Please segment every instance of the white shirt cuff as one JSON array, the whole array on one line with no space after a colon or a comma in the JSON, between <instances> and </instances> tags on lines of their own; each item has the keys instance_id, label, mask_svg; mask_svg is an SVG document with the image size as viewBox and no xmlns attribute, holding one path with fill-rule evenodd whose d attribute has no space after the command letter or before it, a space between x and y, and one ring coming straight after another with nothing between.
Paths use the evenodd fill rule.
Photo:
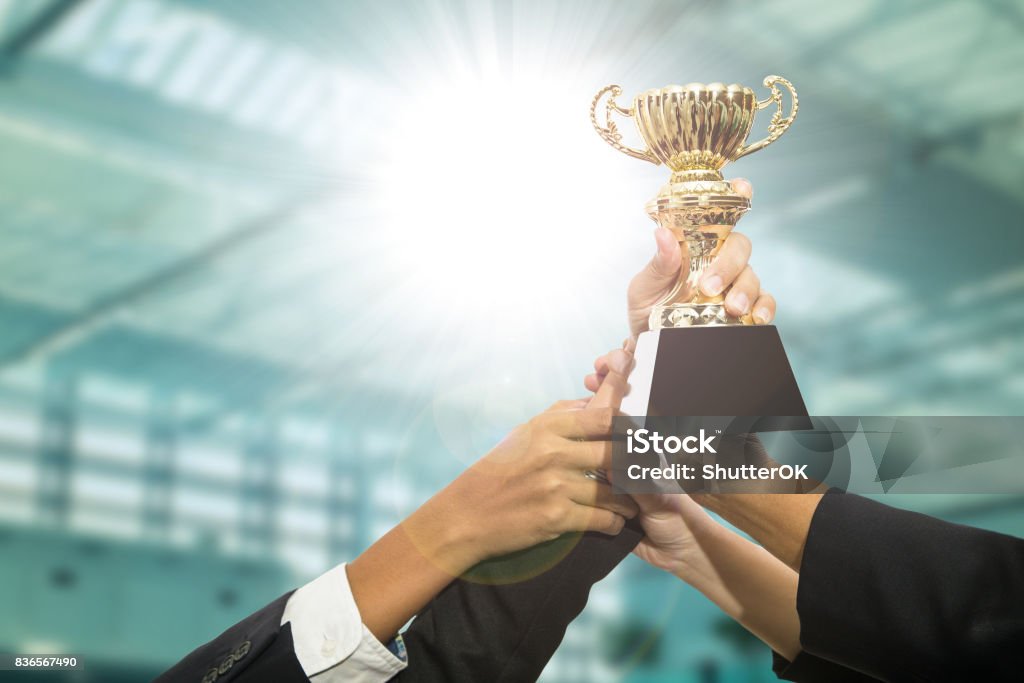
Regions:
<instances>
[{"instance_id":1,"label":"white shirt cuff","mask_svg":"<svg viewBox=\"0 0 1024 683\"><path fill-rule=\"evenodd\" d=\"M341 564L295 591L286 604L281 623L290 622L296 656L303 670L313 683L333 683L340 681L359 683L376 683L388 680L406 667L406 661L398 657L376 639L363 624L348 582L344 564ZM405 653L400 644L399 651Z\"/></svg>"}]
</instances>

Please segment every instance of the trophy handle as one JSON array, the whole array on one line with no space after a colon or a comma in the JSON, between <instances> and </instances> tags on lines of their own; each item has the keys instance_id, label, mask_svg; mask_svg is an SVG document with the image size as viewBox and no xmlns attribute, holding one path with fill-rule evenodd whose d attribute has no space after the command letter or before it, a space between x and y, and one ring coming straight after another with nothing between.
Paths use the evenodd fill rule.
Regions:
<instances>
[{"instance_id":1,"label":"trophy handle","mask_svg":"<svg viewBox=\"0 0 1024 683\"><path fill-rule=\"evenodd\" d=\"M599 135L610 145L617 150L629 156L659 165L659 160L648 150L639 150L625 145L621 143L622 136L612 118L613 112L628 117L634 116L634 107L624 108L615 102L615 98L621 95L621 87L617 85L608 85L600 90L593 99L590 111L590 117L592 124ZM598 122L596 113L599 102L606 93L611 93L605 108L605 125L601 126Z\"/></svg>"},{"instance_id":2,"label":"trophy handle","mask_svg":"<svg viewBox=\"0 0 1024 683\"><path fill-rule=\"evenodd\" d=\"M757 111L769 106L774 102L777 107L769 123L768 134L765 138L739 149L733 159L738 159L753 152L759 151L779 138L789 127L797 115L799 104L797 94L793 86L787 79L775 75L771 75L764 78L763 85L770 88L771 93L768 98L757 102ZM775 85L782 84L789 92L791 96L791 109L789 115L783 118L782 92Z\"/></svg>"}]
</instances>

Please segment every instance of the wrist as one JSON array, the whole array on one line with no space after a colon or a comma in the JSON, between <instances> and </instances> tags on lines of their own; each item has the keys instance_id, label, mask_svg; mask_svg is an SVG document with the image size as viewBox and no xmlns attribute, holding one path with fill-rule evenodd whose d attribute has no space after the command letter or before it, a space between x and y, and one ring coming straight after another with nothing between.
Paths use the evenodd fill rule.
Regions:
<instances>
[{"instance_id":1,"label":"wrist","mask_svg":"<svg viewBox=\"0 0 1024 683\"><path fill-rule=\"evenodd\" d=\"M485 558L481 533L472 520L472 516L464 514L456 492L449 487L439 493L428 501L403 522L403 526L424 557L454 576L460 575Z\"/></svg>"},{"instance_id":2,"label":"wrist","mask_svg":"<svg viewBox=\"0 0 1024 683\"><path fill-rule=\"evenodd\" d=\"M689 528L692 538L692 545L681 556L671 571L676 577L700 590L703 584L715 577L715 571L710 558L710 551L716 544L720 544L727 530L709 518L706 523L691 524Z\"/></svg>"}]
</instances>

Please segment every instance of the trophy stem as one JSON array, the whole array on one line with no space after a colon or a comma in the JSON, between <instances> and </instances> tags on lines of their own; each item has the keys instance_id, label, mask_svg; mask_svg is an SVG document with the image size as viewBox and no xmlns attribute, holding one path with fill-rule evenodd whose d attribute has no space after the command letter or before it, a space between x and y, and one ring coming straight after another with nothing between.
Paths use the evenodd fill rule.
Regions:
<instances>
[{"instance_id":1,"label":"trophy stem","mask_svg":"<svg viewBox=\"0 0 1024 683\"><path fill-rule=\"evenodd\" d=\"M744 325L753 323L749 315L739 318L731 315L725 310L724 301L728 288L717 296L706 296L699 291L699 284L705 272L718 254L736 223L750 207L749 199L735 192L729 183L716 171L700 171L713 176L696 179L678 174L647 204L647 210L652 219L675 234L688 261L687 267L682 269L679 280L666 297L652 308L648 324L651 330L700 326Z\"/></svg>"},{"instance_id":2,"label":"trophy stem","mask_svg":"<svg viewBox=\"0 0 1024 683\"><path fill-rule=\"evenodd\" d=\"M730 314L725 309L724 300L730 288L715 296L706 296L699 291L699 284L705 272L721 249L732 226L707 226L699 230L685 230L679 246L688 256L688 267L681 270L679 279L670 293L653 307L649 319L649 326L652 330L701 326L744 325L753 323L750 316L737 317Z\"/></svg>"}]
</instances>

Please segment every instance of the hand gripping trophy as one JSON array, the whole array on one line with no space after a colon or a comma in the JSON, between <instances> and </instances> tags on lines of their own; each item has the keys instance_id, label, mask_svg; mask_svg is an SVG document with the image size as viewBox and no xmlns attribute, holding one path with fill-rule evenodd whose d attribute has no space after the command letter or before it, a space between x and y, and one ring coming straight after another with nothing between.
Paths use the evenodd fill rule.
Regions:
<instances>
[{"instance_id":1,"label":"hand gripping trophy","mask_svg":"<svg viewBox=\"0 0 1024 683\"><path fill-rule=\"evenodd\" d=\"M657 223L673 232L684 250L684 265L674 289L650 311L649 331L639 336L631 394L623 405L626 412L651 415L729 415L802 416L807 412L776 329L772 326L754 326L748 315L738 319L726 312L724 301L727 291L711 297L700 293L698 283L738 220L750 209L749 199L736 193L720 171L726 164L764 148L779 138L793 122L798 110L797 94L790 82L776 75L763 80L771 95L759 101L752 89L737 84L699 83L649 90L637 96L628 108L615 102L622 89L614 84L599 90L591 106L591 121L600 136L614 148L632 157L668 167L673 172L668 182L646 206L647 212ZM632 118L647 148L642 150L626 146L613 118L614 113ZM765 139L745 144L757 112L775 105ZM789 113L784 115L782 85L792 96ZM597 118L600 101L607 97L602 124Z\"/></svg>"}]
</instances>

